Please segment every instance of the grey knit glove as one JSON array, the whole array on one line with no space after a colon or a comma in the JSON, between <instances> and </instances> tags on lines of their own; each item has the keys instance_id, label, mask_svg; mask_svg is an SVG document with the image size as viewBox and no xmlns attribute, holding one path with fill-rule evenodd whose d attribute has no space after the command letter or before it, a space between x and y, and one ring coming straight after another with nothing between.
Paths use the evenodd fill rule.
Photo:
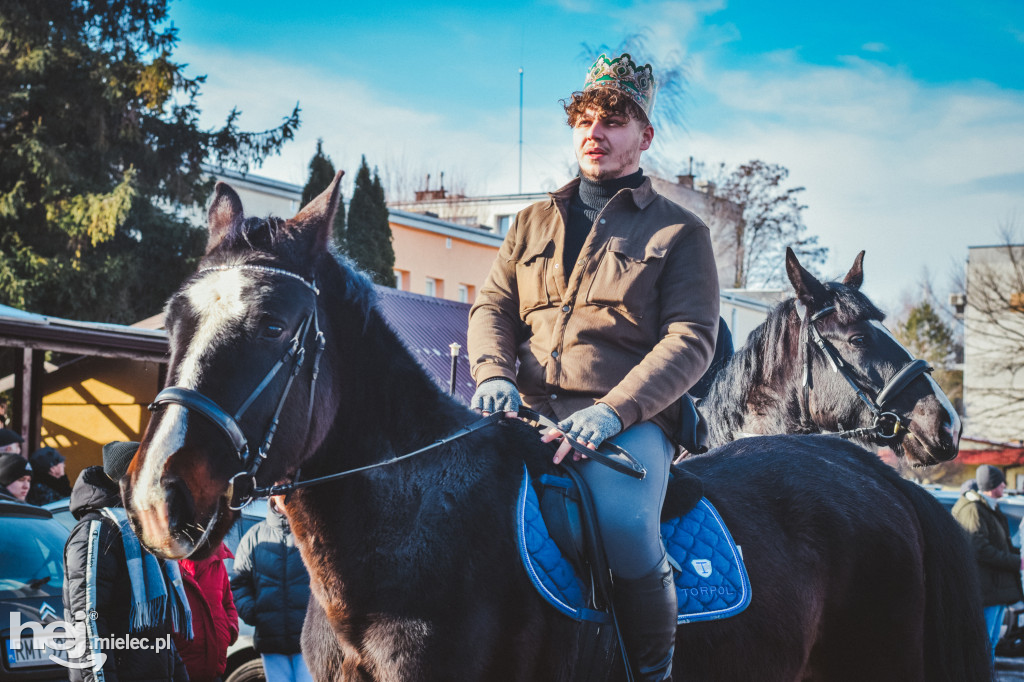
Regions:
<instances>
[{"instance_id":1,"label":"grey knit glove","mask_svg":"<svg viewBox=\"0 0 1024 682\"><path fill-rule=\"evenodd\" d=\"M494 378L483 382L477 388L471 401L471 408L487 413L504 412L518 412L521 405L521 398L516 385L504 378Z\"/></svg>"},{"instance_id":2,"label":"grey knit glove","mask_svg":"<svg viewBox=\"0 0 1024 682\"><path fill-rule=\"evenodd\" d=\"M584 442L592 443L597 448L604 440L618 434L623 428L622 422L612 408L602 403L598 403L590 407L577 411L558 424L558 429L562 431L566 436L575 440L580 438Z\"/></svg>"}]
</instances>

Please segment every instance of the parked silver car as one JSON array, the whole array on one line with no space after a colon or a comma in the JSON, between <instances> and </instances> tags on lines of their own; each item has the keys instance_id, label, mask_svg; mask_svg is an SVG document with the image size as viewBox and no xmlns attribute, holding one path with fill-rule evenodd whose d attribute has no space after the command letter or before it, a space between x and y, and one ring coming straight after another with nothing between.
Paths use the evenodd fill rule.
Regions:
<instances>
[{"instance_id":1,"label":"parked silver car","mask_svg":"<svg viewBox=\"0 0 1024 682\"><path fill-rule=\"evenodd\" d=\"M64 619L62 596L63 572L63 550L69 531L47 511L36 506L15 502L0 501L0 534L3 544L0 554L0 640L4 654L0 661L0 682L43 682L68 680L67 669L51 661L51 655L66 659L66 651L35 647L32 627L42 628ZM22 625L18 646L12 646L11 624L15 621Z\"/></svg>"}]
</instances>

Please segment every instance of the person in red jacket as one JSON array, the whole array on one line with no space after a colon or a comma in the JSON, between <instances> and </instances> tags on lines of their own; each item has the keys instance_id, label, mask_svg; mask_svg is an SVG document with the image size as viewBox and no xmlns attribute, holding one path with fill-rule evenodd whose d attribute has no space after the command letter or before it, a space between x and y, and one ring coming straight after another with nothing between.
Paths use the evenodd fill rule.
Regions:
<instances>
[{"instance_id":1,"label":"person in red jacket","mask_svg":"<svg viewBox=\"0 0 1024 682\"><path fill-rule=\"evenodd\" d=\"M194 637L191 641L175 637L175 643L183 660L191 682L217 682L226 669L228 648L237 638L239 630L238 617L224 560L234 558L229 549L222 544L209 558L195 561L186 559L179 561L186 594L192 610Z\"/></svg>"}]
</instances>

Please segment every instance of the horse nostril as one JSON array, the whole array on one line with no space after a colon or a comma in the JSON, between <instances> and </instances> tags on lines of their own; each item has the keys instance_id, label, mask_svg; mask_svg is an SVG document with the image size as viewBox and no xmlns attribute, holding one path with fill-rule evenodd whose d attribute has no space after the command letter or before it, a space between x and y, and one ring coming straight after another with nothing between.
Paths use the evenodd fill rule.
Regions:
<instances>
[{"instance_id":1,"label":"horse nostril","mask_svg":"<svg viewBox=\"0 0 1024 682\"><path fill-rule=\"evenodd\" d=\"M168 478L162 482L165 492L168 516L168 526L171 531L186 532L188 528L195 524L195 507L192 495L184 481L179 478Z\"/></svg>"}]
</instances>

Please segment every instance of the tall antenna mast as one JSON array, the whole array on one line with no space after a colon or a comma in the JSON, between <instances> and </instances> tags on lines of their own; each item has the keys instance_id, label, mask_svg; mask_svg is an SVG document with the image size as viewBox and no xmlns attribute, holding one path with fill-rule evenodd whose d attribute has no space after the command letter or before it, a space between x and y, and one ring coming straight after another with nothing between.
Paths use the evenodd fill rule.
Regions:
<instances>
[{"instance_id":1,"label":"tall antenna mast","mask_svg":"<svg viewBox=\"0 0 1024 682\"><path fill-rule=\"evenodd\" d=\"M524 70L521 66L519 69L520 82L519 97L519 162L518 185L518 193L522 195L522 165L523 143L523 79Z\"/></svg>"}]
</instances>

